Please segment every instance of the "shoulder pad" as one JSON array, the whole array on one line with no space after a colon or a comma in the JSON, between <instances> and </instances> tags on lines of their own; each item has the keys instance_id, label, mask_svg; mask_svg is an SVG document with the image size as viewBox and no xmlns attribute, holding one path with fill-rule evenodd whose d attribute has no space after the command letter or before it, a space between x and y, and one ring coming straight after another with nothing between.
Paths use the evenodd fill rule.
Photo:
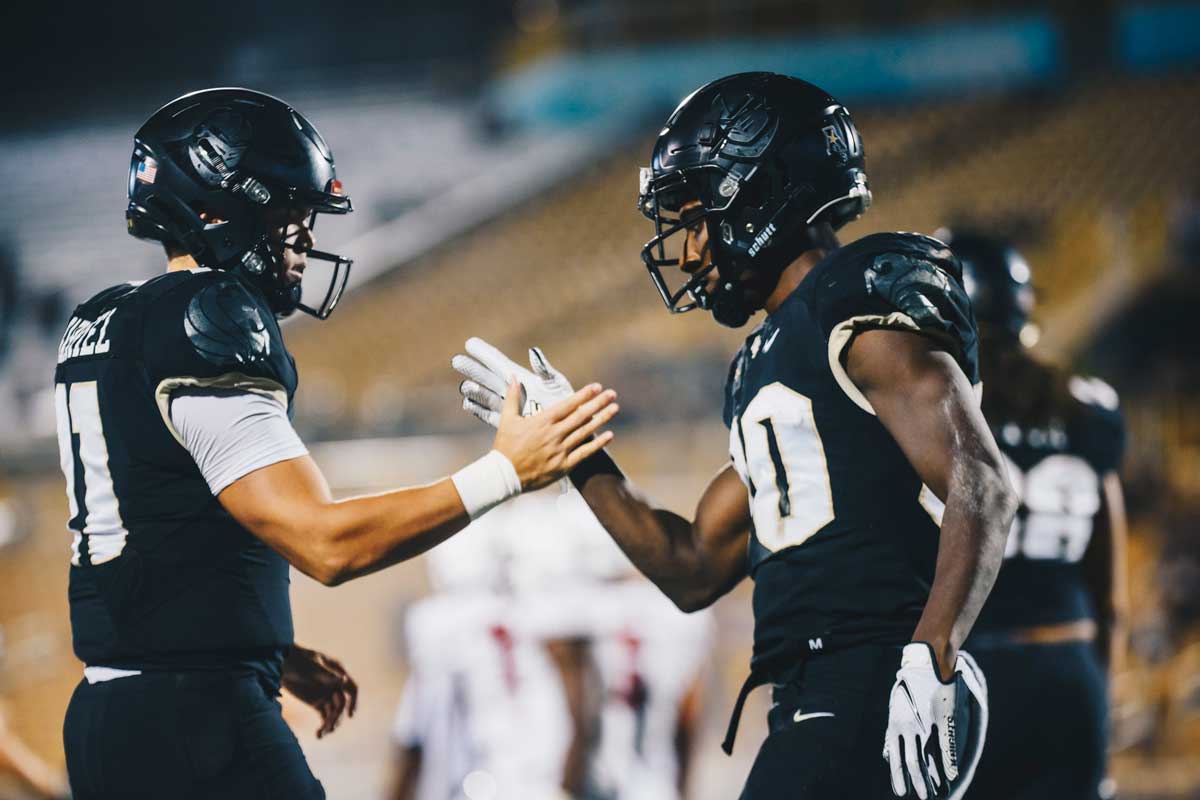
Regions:
<instances>
[{"instance_id":1,"label":"shoulder pad","mask_svg":"<svg viewBox=\"0 0 1200 800\"><path fill-rule=\"evenodd\" d=\"M1099 378L1079 376L1072 376L1068 383L1068 389L1074 398L1085 405L1096 406L1107 411L1117 411L1119 407L1119 396L1114 388Z\"/></svg>"},{"instance_id":2,"label":"shoulder pad","mask_svg":"<svg viewBox=\"0 0 1200 800\"><path fill-rule=\"evenodd\" d=\"M186 310L184 321L185 333L198 354L209 363L223 367L244 366L267 360L270 355L270 336L259 305L240 282L233 277L207 284L192 297Z\"/></svg>"},{"instance_id":3,"label":"shoulder pad","mask_svg":"<svg viewBox=\"0 0 1200 800\"><path fill-rule=\"evenodd\" d=\"M1071 441L1100 474L1119 469L1126 446L1126 429L1124 419L1119 408L1119 400L1116 390L1098 378L1072 376L1068 382L1068 388L1071 394L1080 404L1080 414L1076 416Z\"/></svg>"},{"instance_id":4,"label":"shoulder pad","mask_svg":"<svg viewBox=\"0 0 1200 800\"><path fill-rule=\"evenodd\" d=\"M922 327L932 326L940 328L948 328L949 324L933 300L938 297L951 297L954 289L950 275L930 261L915 255L900 253L886 253L875 256L864 272L865 287L868 295L876 293L892 307L905 313Z\"/></svg>"},{"instance_id":5,"label":"shoulder pad","mask_svg":"<svg viewBox=\"0 0 1200 800\"><path fill-rule=\"evenodd\" d=\"M928 334L951 338L964 350L974 348L975 327L969 299L961 283L961 271L950 250L937 240L915 234L889 233L871 235L850 244L831 255L818 289L818 316L827 335L833 327L855 317L901 312Z\"/></svg>"},{"instance_id":6,"label":"shoulder pad","mask_svg":"<svg viewBox=\"0 0 1200 800\"><path fill-rule=\"evenodd\" d=\"M834 252L822 266L811 295L812 311L828 341L830 367L851 398L867 411L868 406L842 374L840 362L846 348L859 332L884 328L915 332L935 340L953 355L972 385L979 382L977 332L969 299L961 281L961 270L951 251L938 240L916 234L884 233L865 237Z\"/></svg>"}]
</instances>

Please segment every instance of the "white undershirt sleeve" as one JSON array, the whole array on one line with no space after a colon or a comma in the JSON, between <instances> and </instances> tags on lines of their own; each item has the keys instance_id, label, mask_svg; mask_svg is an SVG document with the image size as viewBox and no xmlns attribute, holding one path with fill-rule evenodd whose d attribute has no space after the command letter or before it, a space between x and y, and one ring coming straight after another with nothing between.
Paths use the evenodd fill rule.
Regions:
<instances>
[{"instance_id":1,"label":"white undershirt sleeve","mask_svg":"<svg viewBox=\"0 0 1200 800\"><path fill-rule=\"evenodd\" d=\"M209 486L214 496L234 482L249 473L275 463L305 455L308 451L294 430L283 406L276 398L249 391L206 388L181 388L171 394L170 413L172 423Z\"/></svg>"}]
</instances>

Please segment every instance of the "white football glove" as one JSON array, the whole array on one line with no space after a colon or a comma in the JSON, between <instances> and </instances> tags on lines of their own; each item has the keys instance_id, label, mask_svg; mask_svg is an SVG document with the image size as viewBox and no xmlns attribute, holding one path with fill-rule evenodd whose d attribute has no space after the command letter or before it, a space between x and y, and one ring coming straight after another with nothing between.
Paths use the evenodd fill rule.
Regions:
<instances>
[{"instance_id":1,"label":"white football glove","mask_svg":"<svg viewBox=\"0 0 1200 800\"><path fill-rule=\"evenodd\" d=\"M529 359L532 371L515 363L496 348L479 338L473 337L464 344L468 355L457 354L452 360L452 366L466 378L458 388L463 398L463 408L491 426L498 427L504 397L510 378L517 378L523 390L521 415L528 416L573 394L574 390L565 376L551 366L539 348L529 348Z\"/></svg>"},{"instance_id":2,"label":"white football glove","mask_svg":"<svg viewBox=\"0 0 1200 800\"><path fill-rule=\"evenodd\" d=\"M897 797L904 797L912 789L920 800L928 800L948 790L948 783L957 780L960 771L962 739L969 731L957 729L967 726L965 711L968 691L961 678L971 658L960 652L954 678L948 684L941 680L936 667L932 648L924 642L913 642L904 647L900 666L890 695L888 724L885 736L883 756L890 766L892 790Z\"/></svg>"}]
</instances>

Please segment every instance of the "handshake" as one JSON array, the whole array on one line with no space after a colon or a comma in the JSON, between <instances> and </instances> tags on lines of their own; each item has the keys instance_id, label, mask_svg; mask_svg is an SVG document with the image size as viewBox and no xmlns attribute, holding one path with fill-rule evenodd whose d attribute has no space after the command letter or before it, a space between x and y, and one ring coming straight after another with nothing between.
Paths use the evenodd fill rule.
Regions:
<instances>
[{"instance_id":1,"label":"handshake","mask_svg":"<svg viewBox=\"0 0 1200 800\"><path fill-rule=\"evenodd\" d=\"M564 375L553 368L538 347L529 350L530 370L518 365L493 346L476 337L465 343L466 354L455 355L451 366L465 377L459 386L464 409L498 430L492 448L509 460L523 491L538 489L565 477L591 457L600 453L613 437L612 431L599 430L617 414L616 393L593 382L576 392Z\"/></svg>"}]
</instances>

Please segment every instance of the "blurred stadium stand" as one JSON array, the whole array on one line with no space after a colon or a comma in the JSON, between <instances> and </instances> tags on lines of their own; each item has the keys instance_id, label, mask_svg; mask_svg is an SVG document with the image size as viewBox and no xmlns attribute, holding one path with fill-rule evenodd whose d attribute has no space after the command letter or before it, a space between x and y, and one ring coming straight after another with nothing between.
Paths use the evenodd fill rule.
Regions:
<instances>
[{"instance_id":1,"label":"blurred stadium stand","mask_svg":"<svg viewBox=\"0 0 1200 800\"><path fill-rule=\"evenodd\" d=\"M504 41L475 30L457 45L480 48L479 64L457 65L435 92L434 57L397 85L398 66L351 69L318 60L301 79L278 79L271 42L242 52L242 70L186 74L187 83L251 83L295 102L328 137L358 212L319 228L320 246L355 256L354 288L328 323L297 319L285 331L303 375L296 422L339 493L430 479L484 447L488 436L459 411L449 360L468 335L482 335L513 354L537 343L575 381L599 379L621 391L623 413L616 454L643 486L683 512L725 456L718 404L729 356L747 332L721 329L700 313L673 318L665 312L637 256L652 227L634 209L637 173L650 151L648 135L686 88L724 71L752 66L799 70L833 53L894 42L898 23L936 26L877 64L870 87L830 73L831 91L843 80L866 144L875 205L843 238L884 230L923 230L969 222L1015 238L1034 268L1041 353L1110 378L1122 395L1132 434L1125 475L1132 518L1133 641L1130 662L1115 686L1114 771L1122 800L1200 796L1200 354L1193 333L1200 283L1200 80L1185 68L1199 57L1200 5L1023 4L1020 17L995 16L1009 4L974 3L979 23L964 24L959 3L927 2L909 16L877 3L712 2L694 13L695 30L660 44L654 32L691 8L691 3L516 2ZM10 718L38 751L61 761L58 730L79 666L71 656L65 592L67 538L47 391L55 341L67 308L113 280L146 278L163 267L160 252L127 238L121 220L130 134L145 114L175 91L141 88L145 108L114 96L108 114L75 116L60 106L45 126L18 119L0 129L6 197L0 201L0 624L5 632L0 687ZM329 593L300 576L294 585L299 638L341 656L364 687L361 715L330 740L301 739L334 797L377 798L388 754L385 730L404 675L394 646L402 605L427 590L420 566L413 563ZM749 618L744 588L717 607L721 634L697 797L732 797L746 766L716 751L722 722L745 668ZM329 35L344 44L361 34L377 59L387 50L361 25L340 17ZM737 757L752 754L758 714L750 710ZM898 77L916 71L925 85L901 88ZM949 55L926 71L930 47ZM984 63L965 78L960 65L976 57ZM451 2L448 15L468 16L466 4ZM94 108L76 88L69 101ZM47 89L68 85L51 74Z\"/></svg>"}]
</instances>

